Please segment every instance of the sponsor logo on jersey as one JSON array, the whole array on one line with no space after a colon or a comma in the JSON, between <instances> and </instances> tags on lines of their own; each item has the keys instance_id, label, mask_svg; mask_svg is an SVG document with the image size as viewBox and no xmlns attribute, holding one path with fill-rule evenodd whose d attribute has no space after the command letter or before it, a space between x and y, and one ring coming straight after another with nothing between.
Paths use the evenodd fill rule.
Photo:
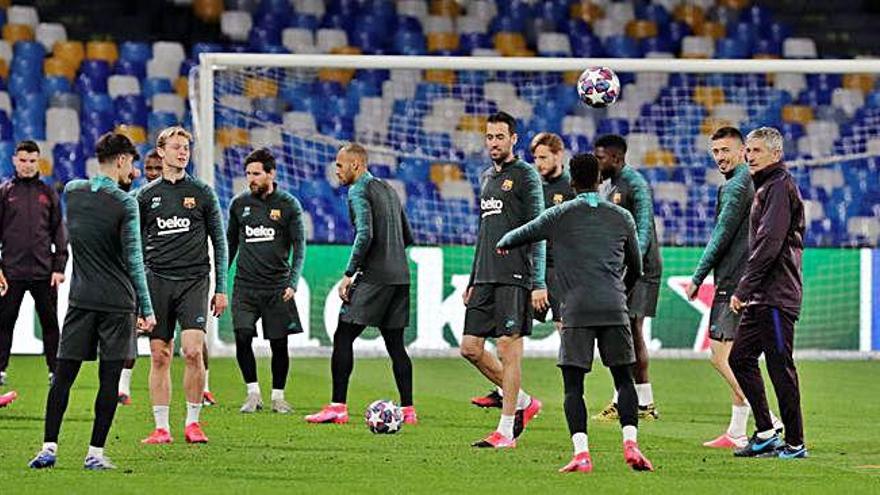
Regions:
<instances>
[{"instance_id":1,"label":"sponsor logo on jersey","mask_svg":"<svg viewBox=\"0 0 880 495\"><path fill-rule=\"evenodd\" d=\"M501 188L504 191L511 191L513 187L514 183L513 180L509 179L505 179L502 183Z\"/></svg>"},{"instance_id":2,"label":"sponsor logo on jersey","mask_svg":"<svg viewBox=\"0 0 880 495\"><path fill-rule=\"evenodd\" d=\"M489 198L481 198L480 202L481 210L481 217L484 218L502 213L503 208L504 204L502 200L498 199L493 196Z\"/></svg>"},{"instance_id":3,"label":"sponsor logo on jersey","mask_svg":"<svg viewBox=\"0 0 880 495\"><path fill-rule=\"evenodd\" d=\"M151 200L151 204L150 209L155 209L161 206L161 200L162 200L161 196L153 196Z\"/></svg>"},{"instance_id":4,"label":"sponsor logo on jersey","mask_svg":"<svg viewBox=\"0 0 880 495\"><path fill-rule=\"evenodd\" d=\"M196 198L194 197L184 197L183 200L183 204L184 208L189 209L194 209L196 206Z\"/></svg>"},{"instance_id":5,"label":"sponsor logo on jersey","mask_svg":"<svg viewBox=\"0 0 880 495\"><path fill-rule=\"evenodd\" d=\"M271 220L276 221L280 220L281 218L281 210L279 209L271 209L270 212L269 216Z\"/></svg>"},{"instance_id":6,"label":"sponsor logo on jersey","mask_svg":"<svg viewBox=\"0 0 880 495\"><path fill-rule=\"evenodd\" d=\"M157 217L156 220L159 230L158 235L162 236L176 234L190 231L191 220L185 217L174 216L170 218Z\"/></svg>"},{"instance_id":7,"label":"sponsor logo on jersey","mask_svg":"<svg viewBox=\"0 0 880 495\"><path fill-rule=\"evenodd\" d=\"M267 242L274 241L276 232L274 228L261 225L254 227L247 225L245 227L245 242L248 243Z\"/></svg>"},{"instance_id":8,"label":"sponsor logo on jersey","mask_svg":"<svg viewBox=\"0 0 880 495\"><path fill-rule=\"evenodd\" d=\"M243 208L242 217L246 217L250 215L251 211L251 207L250 206L246 206Z\"/></svg>"},{"instance_id":9,"label":"sponsor logo on jersey","mask_svg":"<svg viewBox=\"0 0 880 495\"><path fill-rule=\"evenodd\" d=\"M557 205L561 204L564 200L563 194L559 193L555 193L552 198L552 202L556 205Z\"/></svg>"},{"instance_id":10,"label":"sponsor logo on jersey","mask_svg":"<svg viewBox=\"0 0 880 495\"><path fill-rule=\"evenodd\" d=\"M618 204L619 205L621 203L622 197L620 192L615 192L612 197L612 200L614 204Z\"/></svg>"}]
</instances>

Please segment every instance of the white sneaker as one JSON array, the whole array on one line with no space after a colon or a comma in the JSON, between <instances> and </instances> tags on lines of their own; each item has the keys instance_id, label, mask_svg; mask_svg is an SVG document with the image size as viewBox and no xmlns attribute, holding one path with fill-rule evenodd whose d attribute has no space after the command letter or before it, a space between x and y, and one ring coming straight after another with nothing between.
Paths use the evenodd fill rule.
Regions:
<instances>
[{"instance_id":1,"label":"white sneaker","mask_svg":"<svg viewBox=\"0 0 880 495\"><path fill-rule=\"evenodd\" d=\"M263 403L260 394L253 393L249 393L243 405L241 406L240 411L242 413L254 413L259 410L263 410Z\"/></svg>"},{"instance_id":2,"label":"white sneaker","mask_svg":"<svg viewBox=\"0 0 880 495\"><path fill-rule=\"evenodd\" d=\"M108 458L103 456L102 457L90 456L85 457L84 468L88 470L96 470L94 471L109 470L116 469L116 467Z\"/></svg>"},{"instance_id":3,"label":"white sneaker","mask_svg":"<svg viewBox=\"0 0 880 495\"><path fill-rule=\"evenodd\" d=\"M287 402L283 399L272 399L272 410L277 413L284 414L288 414L293 412L293 407Z\"/></svg>"}]
</instances>

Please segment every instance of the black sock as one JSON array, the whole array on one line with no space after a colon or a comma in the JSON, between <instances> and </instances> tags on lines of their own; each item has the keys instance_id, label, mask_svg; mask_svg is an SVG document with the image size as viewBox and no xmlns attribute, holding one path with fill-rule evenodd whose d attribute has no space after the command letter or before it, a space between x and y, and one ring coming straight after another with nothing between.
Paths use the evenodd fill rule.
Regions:
<instances>
[{"instance_id":1,"label":"black sock","mask_svg":"<svg viewBox=\"0 0 880 495\"><path fill-rule=\"evenodd\" d=\"M632 373L632 366L612 366L610 370L614 380L615 387L618 393L618 408L621 427L629 425L634 426L638 426L638 401Z\"/></svg>"},{"instance_id":2,"label":"black sock","mask_svg":"<svg viewBox=\"0 0 880 495\"><path fill-rule=\"evenodd\" d=\"M253 383L257 382L257 373L256 362L252 346L253 337L242 332L235 332L236 352L237 361L245 383Z\"/></svg>"},{"instance_id":3,"label":"black sock","mask_svg":"<svg viewBox=\"0 0 880 495\"><path fill-rule=\"evenodd\" d=\"M584 394L584 381L586 370L572 366L562 366L561 370L563 378L564 390L564 410L570 434L583 433L587 433L587 411L583 396Z\"/></svg>"},{"instance_id":4,"label":"black sock","mask_svg":"<svg viewBox=\"0 0 880 495\"><path fill-rule=\"evenodd\" d=\"M272 388L278 390L284 390L286 385L290 361L287 346L287 337L276 339L271 339L270 344L272 355L271 359L272 379Z\"/></svg>"},{"instance_id":5,"label":"black sock","mask_svg":"<svg viewBox=\"0 0 880 495\"><path fill-rule=\"evenodd\" d=\"M392 362L392 369L400 396L400 405L404 407L413 405L412 390L412 364L405 347L404 334L404 328L396 329L380 329L388 352Z\"/></svg>"},{"instance_id":6,"label":"black sock","mask_svg":"<svg viewBox=\"0 0 880 495\"><path fill-rule=\"evenodd\" d=\"M364 330L364 326L340 321L335 334L331 359L331 370L333 385L332 397L331 401L335 403L346 403L349 380L353 367L353 342L360 334Z\"/></svg>"},{"instance_id":7,"label":"black sock","mask_svg":"<svg viewBox=\"0 0 880 495\"><path fill-rule=\"evenodd\" d=\"M55 377L49 391L46 408L44 442L52 442L57 443L64 414L68 405L70 390L79 372L82 362L73 360L59 359L56 366ZM116 389L119 379L114 386L114 402L116 399Z\"/></svg>"},{"instance_id":8,"label":"black sock","mask_svg":"<svg viewBox=\"0 0 880 495\"><path fill-rule=\"evenodd\" d=\"M90 446L103 448L114 418L118 403L117 398L117 388L123 364L122 360L107 361L101 360L99 364L99 388L94 405L95 413Z\"/></svg>"}]
</instances>

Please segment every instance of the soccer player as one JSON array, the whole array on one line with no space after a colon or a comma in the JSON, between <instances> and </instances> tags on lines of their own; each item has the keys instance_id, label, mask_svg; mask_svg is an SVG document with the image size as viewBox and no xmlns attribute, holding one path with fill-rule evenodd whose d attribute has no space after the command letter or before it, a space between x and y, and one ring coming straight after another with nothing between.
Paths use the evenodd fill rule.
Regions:
<instances>
[{"instance_id":1,"label":"soccer player","mask_svg":"<svg viewBox=\"0 0 880 495\"><path fill-rule=\"evenodd\" d=\"M192 136L180 126L165 128L158 136L156 149L162 160L162 176L139 190L137 195L144 238L147 279L157 318L157 326L150 335L151 358L150 383L155 429L143 442L150 444L172 443L169 426L170 382L170 369L176 325L180 324L181 347L185 362L184 383L187 410L184 434L188 443L204 443L208 440L199 423L205 378L203 355L208 308L210 260L208 250L208 238L213 248L215 292L209 303L213 316L219 317L226 307L227 245L218 200L213 190L201 181L188 175L185 169L189 161Z\"/></svg>"},{"instance_id":2,"label":"soccer player","mask_svg":"<svg viewBox=\"0 0 880 495\"><path fill-rule=\"evenodd\" d=\"M336 175L342 185L349 185L348 198L349 210L356 233L347 267L337 289L343 302L336 331L333 337L333 350L331 359L332 389L331 403L318 412L305 417L309 423L348 423L349 417L346 403L349 380L353 367L353 342L367 326L379 327L392 363L392 367L406 424L417 424L417 416L412 397L412 364L405 347L404 332L409 323L410 291L410 275L405 248L414 242L409 224L396 192L386 182L376 178L367 170L368 156L366 149L358 143L350 143L340 149L336 158Z\"/></svg>"},{"instance_id":3,"label":"soccer player","mask_svg":"<svg viewBox=\"0 0 880 495\"><path fill-rule=\"evenodd\" d=\"M742 135L738 129L731 127L722 127L711 135L710 151L719 170L727 180L718 190L716 206L716 225L686 291L689 300L695 300L702 284L710 271L714 271L715 293L710 314L710 347L712 364L730 387L732 400L732 414L727 431L715 439L705 442L704 446L716 448L741 448L747 443L746 430L750 409L728 363L728 358L741 316L730 310L729 300L742 274L748 255L748 216L754 196L754 186L744 159L744 145Z\"/></svg>"},{"instance_id":4,"label":"soccer player","mask_svg":"<svg viewBox=\"0 0 880 495\"><path fill-rule=\"evenodd\" d=\"M559 472L590 472L593 466L588 447L586 406L584 402L584 377L592 368L594 347L597 342L603 363L610 368L619 397L619 418L622 429L625 461L635 470L653 470L652 464L640 452L637 442L638 411L632 371L635 358L626 299L641 274L641 256L634 222L629 212L600 198L598 191L600 175L598 162L592 154L580 154L570 160L571 182L578 195L575 199L547 210L536 219L504 235L495 247L503 254L512 249L544 240L551 244L557 261L564 269L557 273L562 312L561 342L558 361L564 384L564 409L574 448L574 458Z\"/></svg>"},{"instance_id":5,"label":"soccer player","mask_svg":"<svg viewBox=\"0 0 880 495\"><path fill-rule=\"evenodd\" d=\"M659 418L659 414L654 404L653 393L648 374L648 352L643 333L644 317L655 317L658 298L662 267L655 225L652 194L649 184L639 172L624 162L627 146L624 138L618 135L606 135L598 138L594 143L595 155L599 162L603 180L610 179L604 195L607 200L628 210L636 222L640 251L643 257L643 274L629 295L628 306L636 356L634 373L639 406L640 419L651 420ZM610 404L593 419L612 420L617 418L617 393Z\"/></svg>"},{"instance_id":6,"label":"soccer player","mask_svg":"<svg viewBox=\"0 0 880 495\"><path fill-rule=\"evenodd\" d=\"M0 246L2 253L0 260L0 386L7 381L6 371L9 361L15 325L25 293L30 291L43 331L42 338L50 385L56 363L59 335L57 312L58 287L65 279L64 273L68 255L67 238L57 192L40 179L38 168L40 149L34 141L26 140L18 143L12 158L16 175L0 187Z\"/></svg>"},{"instance_id":7,"label":"soccer player","mask_svg":"<svg viewBox=\"0 0 880 495\"><path fill-rule=\"evenodd\" d=\"M545 208L549 208L575 197L575 193L571 185L571 177L564 165L564 144L560 136L554 133L541 132L534 137L530 145L530 150L534 159L534 164L542 178ZM555 267L551 242L547 240L545 277L548 290L549 309L552 313L552 317L557 330L561 330L561 323L560 300L558 296L558 287L556 283ZM537 319L543 321L547 315L545 310L536 315Z\"/></svg>"},{"instance_id":8,"label":"soccer player","mask_svg":"<svg viewBox=\"0 0 880 495\"><path fill-rule=\"evenodd\" d=\"M498 427L484 439L473 443L474 447L493 448L511 448L516 446L516 439L525 427L540 411L542 403L521 390L521 361L523 350L522 337L532 334L532 308L541 312L548 307L547 292L544 281L545 242L514 249L510 255L502 256L495 252L495 245L505 233L537 217L543 210L544 204L540 176L533 166L519 159L513 152L517 142L516 119L504 112L498 112L488 117L486 128L486 146L493 164L481 174L480 207L481 211L478 238L468 287L462 295L466 307L464 331L460 349L461 355L469 361L488 379L503 390L501 414ZM486 338L496 339L498 357L486 352L484 347ZM491 399L491 395L487 397L472 399L472 403Z\"/></svg>"},{"instance_id":9,"label":"soccer player","mask_svg":"<svg viewBox=\"0 0 880 495\"><path fill-rule=\"evenodd\" d=\"M131 405L131 388L130 390L132 371L135 364L135 359L125 361L120 379L118 397L120 404L125 405ZM155 148L148 152L144 159L144 177L147 182L151 182L159 178L162 173L162 160ZM203 405L209 406L216 404L216 400L209 388L209 360L206 342L203 348L203 358L205 369L205 386L203 392ZM133 169L134 175L137 176L137 169ZM128 190L126 187L122 190Z\"/></svg>"},{"instance_id":10,"label":"soccer player","mask_svg":"<svg viewBox=\"0 0 880 495\"><path fill-rule=\"evenodd\" d=\"M746 157L756 190L750 213L749 255L743 274L730 300L730 309L743 315L729 356L729 364L754 413L756 431L745 446L733 453L740 457L771 456L787 459L807 457L808 453L804 444L798 373L793 359L794 327L800 313L802 301L802 262L805 221L803 203L795 180L783 163L783 138L778 129L763 127L749 133L746 140ZM765 356L767 368L777 396L785 432L784 445L772 422L758 361L761 354Z\"/></svg>"},{"instance_id":11,"label":"soccer player","mask_svg":"<svg viewBox=\"0 0 880 495\"><path fill-rule=\"evenodd\" d=\"M117 187L130 181L132 162L138 155L129 138L121 134L108 132L96 142L96 153L99 164L98 175L89 180L75 180L68 183L64 191L73 257L73 274L69 297L69 306L64 322L54 382L50 388L46 408L44 442L41 450L29 464L32 469L50 468L55 465L59 433L72 386L84 361L94 360L100 355L99 380L92 434L84 467L91 470L103 470L116 468L104 454L104 446L117 408L116 389L124 360L132 358L136 351L135 314L140 313L136 326L148 333L155 324L144 268L137 201Z\"/></svg>"},{"instance_id":12,"label":"soccer player","mask_svg":"<svg viewBox=\"0 0 880 495\"><path fill-rule=\"evenodd\" d=\"M262 319L263 337L269 341L271 349L272 387L271 397L272 411L284 414L292 412L292 407L285 401L284 394L289 367L288 335L303 332L294 298L305 256L305 228L301 203L291 195L278 189L276 182L276 161L270 150L263 148L254 151L245 158L245 168L249 189L235 197L231 203L227 235L230 263L239 254L232 301L232 312L236 343L236 355L247 389L247 398L239 411L252 414L263 407L252 344L258 319Z\"/></svg>"}]
</instances>

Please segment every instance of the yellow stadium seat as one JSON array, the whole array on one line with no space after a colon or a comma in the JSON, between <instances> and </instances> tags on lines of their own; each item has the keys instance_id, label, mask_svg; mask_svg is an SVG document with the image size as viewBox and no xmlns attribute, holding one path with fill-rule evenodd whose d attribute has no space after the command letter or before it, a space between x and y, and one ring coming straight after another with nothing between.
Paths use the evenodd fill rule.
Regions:
<instances>
[{"instance_id":1,"label":"yellow stadium seat","mask_svg":"<svg viewBox=\"0 0 880 495\"><path fill-rule=\"evenodd\" d=\"M276 97L278 93L278 86L276 82L270 79L255 77L249 77L245 81L244 95L250 98L259 98Z\"/></svg>"},{"instance_id":2,"label":"yellow stadium seat","mask_svg":"<svg viewBox=\"0 0 880 495\"><path fill-rule=\"evenodd\" d=\"M581 2L572 4L569 11L570 15L570 18L577 19L581 19L588 23L591 23L604 17L604 12L600 6L589 1L583 0Z\"/></svg>"},{"instance_id":3,"label":"yellow stadium seat","mask_svg":"<svg viewBox=\"0 0 880 495\"><path fill-rule=\"evenodd\" d=\"M82 42L76 41L59 41L54 44L53 49L53 55L68 62L74 70L78 70L85 56L85 48Z\"/></svg>"},{"instance_id":4,"label":"yellow stadium seat","mask_svg":"<svg viewBox=\"0 0 880 495\"><path fill-rule=\"evenodd\" d=\"M119 57L118 50L116 43L112 41L89 41L86 45L86 59L93 60L103 60L108 62L112 66Z\"/></svg>"},{"instance_id":5,"label":"yellow stadium seat","mask_svg":"<svg viewBox=\"0 0 880 495\"><path fill-rule=\"evenodd\" d=\"M354 46L343 46L341 47L336 47L331 49L331 54L350 55L361 55L362 53L361 48Z\"/></svg>"},{"instance_id":6,"label":"yellow stadium seat","mask_svg":"<svg viewBox=\"0 0 880 495\"><path fill-rule=\"evenodd\" d=\"M452 86L456 81L456 75L454 71L450 70L426 70L424 74L424 80L427 82L437 83Z\"/></svg>"},{"instance_id":7,"label":"yellow stadium seat","mask_svg":"<svg viewBox=\"0 0 880 495\"><path fill-rule=\"evenodd\" d=\"M518 50L523 50L527 48L525 37L521 33L513 32L498 32L493 39L493 43L495 48L498 53L504 56L511 56L511 54Z\"/></svg>"},{"instance_id":8,"label":"yellow stadium seat","mask_svg":"<svg viewBox=\"0 0 880 495\"><path fill-rule=\"evenodd\" d=\"M11 6L12 2L12 0L0 0L0 8L5 9L3 10L7 9Z\"/></svg>"},{"instance_id":9,"label":"yellow stadium seat","mask_svg":"<svg viewBox=\"0 0 880 495\"><path fill-rule=\"evenodd\" d=\"M736 123L730 121L726 119L721 119L712 117L708 117L701 122L700 130L701 134L705 135L710 136L717 130L722 127L729 126L736 126Z\"/></svg>"},{"instance_id":10,"label":"yellow stadium seat","mask_svg":"<svg viewBox=\"0 0 880 495\"><path fill-rule=\"evenodd\" d=\"M669 167L677 165L677 160L675 155L672 151L661 149L651 150L646 152L644 158L644 162L646 166L665 166Z\"/></svg>"},{"instance_id":11,"label":"yellow stadium seat","mask_svg":"<svg viewBox=\"0 0 880 495\"><path fill-rule=\"evenodd\" d=\"M698 31L705 21L705 16L702 8L698 6L683 4L675 8L674 13L674 18L679 21L689 25L694 32Z\"/></svg>"},{"instance_id":12,"label":"yellow stadium seat","mask_svg":"<svg viewBox=\"0 0 880 495\"><path fill-rule=\"evenodd\" d=\"M814 120L814 115L813 110L810 106L802 105L785 105L782 110L782 117L785 122L795 122L804 125Z\"/></svg>"},{"instance_id":13,"label":"yellow stadium seat","mask_svg":"<svg viewBox=\"0 0 880 495\"><path fill-rule=\"evenodd\" d=\"M752 58L762 60L760 59L769 60L773 59L777 59L781 58L777 55L773 54L767 54L755 53Z\"/></svg>"},{"instance_id":14,"label":"yellow stadium seat","mask_svg":"<svg viewBox=\"0 0 880 495\"><path fill-rule=\"evenodd\" d=\"M695 102L705 107L710 110L716 106L725 103L725 95L723 90L721 87L713 86L697 86L694 90L693 98Z\"/></svg>"},{"instance_id":15,"label":"yellow stadium seat","mask_svg":"<svg viewBox=\"0 0 880 495\"><path fill-rule=\"evenodd\" d=\"M478 132L482 134L486 132L487 117L480 115L465 115L460 118L457 128L458 130L463 131Z\"/></svg>"},{"instance_id":16,"label":"yellow stadium seat","mask_svg":"<svg viewBox=\"0 0 880 495\"><path fill-rule=\"evenodd\" d=\"M563 78L565 84L573 87L576 85L582 72L574 71L569 71L564 73Z\"/></svg>"},{"instance_id":17,"label":"yellow stadium seat","mask_svg":"<svg viewBox=\"0 0 880 495\"><path fill-rule=\"evenodd\" d=\"M116 127L115 132L125 135L135 144L143 144L147 142L147 133L143 126L121 124Z\"/></svg>"},{"instance_id":18,"label":"yellow stadium seat","mask_svg":"<svg viewBox=\"0 0 880 495\"><path fill-rule=\"evenodd\" d=\"M460 180L464 177L462 171L457 164L443 163L433 163L430 168L430 180L437 186L447 181L456 180Z\"/></svg>"},{"instance_id":19,"label":"yellow stadium seat","mask_svg":"<svg viewBox=\"0 0 880 495\"><path fill-rule=\"evenodd\" d=\"M33 30L30 26L21 24L7 24L3 26L2 34L3 32L3 39L11 45L18 41L30 41L34 40L34 34Z\"/></svg>"},{"instance_id":20,"label":"yellow stadium seat","mask_svg":"<svg viewBox=\"0 0 880 495\"><path fill-rule=\"evenodd\" d=\"M48 157L44 156L39 157L38 164L38 168L39 174L45 177L52 177L53 171L53 164Z\"/></svg>"},{"instance_id":21,"label":"yellow stadium seat","mask_svg":"<svg viewBox=\"0 0 880 495\"><path fill-rule=\"evenodd\" d=\"M859 90L863 93L867 93L873 90L875 83L875 79L873 75L867 74L847 74L843 76L842 87L849 89L855 89Z\"/></svg>"},{"instance_id":22,"label":"yellow stadium seat","mask_svg":"<svg viewBox=\"0 0 880 495\"><path fill-rule=\"evenodd\" d=\"M640 40L646 38L656 37L658 34L658 27L654 21L637 19L628 22L625 29L627 36Z\"/></svg>"},{"instance_id":23,"label":"yellow stadium seat","mask_svg":"<svg viewBox=\"0 0 880 495\"><path fill-rule=\"evenodd\" d=\"M174 83L174 87L176 94L182 98L187 98L189 91L189 84L187 76L181 76L176 79Z\"/></svg>"},{"instance_id":24,"label":"yellow stadium seat","mask_svg":"<svg viewBox=\"0 0 880 495\"><path fill-rule=\"evenodd\" d=\"M427 47L429 52L444 51L453 51L459 49L459 36L455 33L427 33Z\"/></svg>"},{"instance_id":25,"label":"yellow stadium seat","mask_svg":"<svg viewBox=\"0 0 880 495\"><path fill-rule=\"evenodd\" d=\"M224 10L224 5L223 0L193 0L193 10L196 17L206 23L218 23Z\"/></svg>"},{"instance_id":26,"label":"yellow stadium seat","mask_svg":"<svg viewBox=\"0 0 880 495\"><path fill-rule=\"evenodd\" d=\"M221 128L216 131L216 138L217 144L224 148L249 144L249 134L247 130L242 128Z\"/></svg>"},{"instance_id":27,"label":"yellow stadium seat","mask_svg":"<svg viewBox=\"0 0 880 495\"><path fill-rule=\"evenodd\" d=\"M457 17L460 13L460 4L455 0L431 0L429 11L431 15L450 17Z\"/></svg>"},{"instance_id":28,"label":"yellow stadium seat","mask_svg":"<svg viewBox=\"0 0 880 495\"><path fill-rule=\"evenodd\" d=\"M726 28L724 24L713 21L707 21L699 25L695 30L695 34L699 36L708 36L716 40L726 37Z\"/></svg>"},{"instance_id":29,"label":"yellow stadium seat","mask_svg":"<svg viewBox=\"0 0 880 495\"><path fill-rule=\"evenodd\" d=\"M4 80L8 80L9 72L9 67L6 60L0 59L0 77Z\"/></svg>"},{"instance_id":30,"label":"yellow stadium seat","mask_svg":"<svg viewBox=\"0 0 880 495\"><path fill-rule=\"evenodd\" d=\"M516 48L503 55L513 57L532 57L536 56L535 51L527 48Z\"/></svg>"},{"instance_id":31,"label":"yellow stadium seat","mask_svg":"<svg viewBox=\"0 0 880 495\"><path fill-rule=\"evenodd\" d=\"M63 76L72 82L76 76L76 71L67 60L57 57L49 57L44 62L44 71L46 76Z\"/></svg>"},{"instance_id":32,"label":"yellow stadium seat","mask_svg":"<svg viewBox=\"0 0 880 495\"><path fill-rule=\"evenodd\" d=\"M343 85L347 85L353 78L355 74L355 71L351 69L345 69L331 68L329 69L320 69L318 73L319 80L333 82L337 82Z\"/></svg>"}]
</instances>

